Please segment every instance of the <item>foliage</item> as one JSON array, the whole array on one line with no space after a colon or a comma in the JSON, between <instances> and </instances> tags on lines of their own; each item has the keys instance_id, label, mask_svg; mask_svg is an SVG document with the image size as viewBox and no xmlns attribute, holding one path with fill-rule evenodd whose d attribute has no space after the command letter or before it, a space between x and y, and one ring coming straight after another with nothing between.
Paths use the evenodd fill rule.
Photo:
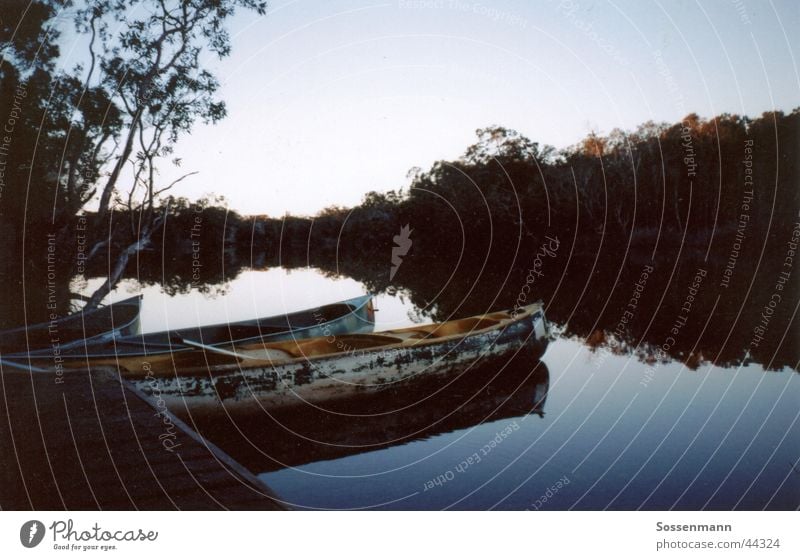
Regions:
<instances>
[{"instance_id":1,"label":"foliage","mask_svg":"<svg viewBox=\"0 0 800 560\"><path fill-rule=\"evenodd\" d=\"M225 23L239 7L265 13L265 0L81 0L37 0L4 4L0 35L3 58L0 67L0 114L14 120L14 127L4 139L0 207L3 241L9 254L35 255L41 269L42 248L52 234L58 238L60 267L74 269L77 259L71 250L77 237L86 237L86 261L107 263L108 279L87 302L87 309L98 305L124 274L129 260L147 247L166 216L157 212L159 197L193 172L165 185L158 176L179 138L198 121L213 123L226 116L225 105L216 95L219 83L202 62L203 53L210 52L221 58L230 54L230 38L225 29ZM76 31L86 37L85 63L68 70L57 69L59 31L66 14L72 14ZM89 228L83 225L89 201L98 203ZM115 219L114 211L123 213L125 220Z\"/></svg>"}]
</instances>

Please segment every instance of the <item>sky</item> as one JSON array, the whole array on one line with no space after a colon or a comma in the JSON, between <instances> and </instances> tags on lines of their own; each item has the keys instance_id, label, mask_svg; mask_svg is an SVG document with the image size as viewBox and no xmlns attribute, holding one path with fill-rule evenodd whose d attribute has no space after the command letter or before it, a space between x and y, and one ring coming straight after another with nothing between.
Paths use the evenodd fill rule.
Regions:
<instances>
[{"instance_id":1,"label":"sky","mask_svg":"<svg viewBox=\"0 0 800 560\"><path fill-rule=\"evenodd\" d=\"M231 208L243 214L312 215L330 205L353 206L370 190L384 191L408 186L407 172L414 167L427 168L437 160L458 158L475 139L476 129L495 124L515 129L533 140L564 149L594 131L605 134L616 128L631 129L648 120L674 122L693 111L706 118L726 112L754 116L770 110L790 111L800 105L799 43L800 5L797 1L708 0L640 1L538 0L479 1L465 0L272 0L264 17L245 12L230 20L233 54L221 62L211 58L206 61L222 82L219 94L228 104L228 118L214 126L198 125L180 140L175 154L183 159L181 170L162 169L164 182L191 170L199 173L174 188L173 194L197 198L209 192L225 196Z\"/></svg>"}]
</instances>

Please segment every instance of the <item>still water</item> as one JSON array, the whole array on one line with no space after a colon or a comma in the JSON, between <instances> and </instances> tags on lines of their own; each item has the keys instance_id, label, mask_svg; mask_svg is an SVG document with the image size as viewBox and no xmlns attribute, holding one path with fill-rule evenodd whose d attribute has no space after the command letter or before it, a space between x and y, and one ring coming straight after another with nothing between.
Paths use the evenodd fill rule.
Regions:
<instances>
[{"instance_id":1,"label":"still water","mask_svg":"<svg viewBox=\"0 0 800 560\"><path fill-rule=\"evenodd\" d=\"M800 505L800 378L794 370L765 371L758 363L729 368L702 363L695 370L675 361L658 362L586 344L562 333L553 340L540 362L514 364L507 372L480 371L436 394L421 386L363 406L358 413L318 410L250 418L230 418L230 424L196 425L200 431L256 474L292 507L316 509L531 509L549 510L614 509L797 509ZM188 293L168 296L158 287L139 287L133 282L124 283L111 299L136 291L144 293L142 320L144 331L272 315L364 294L363 284L348 278L333 278L313 269L245 271L215 294ZM415 308L403 294L376 296L376 330L405 326L423 320L432 310Z\"/></svg>"},{"instance_id":2,"label":"still water","mask_svg":"<svg viewBox=\"0 0 800 560\"><path fill-rule=\"evenodd\" d=\"M549 385L542 415L526 414L486 422L382 450L288 468L264 474L262 478L284 498L297 506L317 508L466 509L709 509L796 508L800 497L800 469L791 467L798 458L798 398L800 386L796 375L790 372L764 374L756 365L737 371L711 368L692 373L667 363L646 387L641 386L642 364L613 356L602 362L577 341L556 340L542 359L549 372Z\"/></svg>"}]
</instances>

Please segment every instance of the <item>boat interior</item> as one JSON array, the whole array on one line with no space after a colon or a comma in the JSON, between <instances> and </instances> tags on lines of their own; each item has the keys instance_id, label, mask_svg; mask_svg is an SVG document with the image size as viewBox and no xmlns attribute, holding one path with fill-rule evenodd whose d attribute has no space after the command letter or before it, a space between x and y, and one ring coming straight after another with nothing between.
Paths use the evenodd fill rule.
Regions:
<instances>
[{"instance_id":1,"label":"boat interior","mask_svg":"<svg viewBox=\"0 0 800 560\"><path fill-rule=\"evenodd\" d=\"M261 360L269 365L297 359L305 359L334 354L357 354L364 351L397 345L402 348L439 341L452 337L462 337L486 329L501 327L513 319L507 311L455 320L442 323L416 326L371 334L346 334L304 339L269 342L256 342L233 345L232 349L239 357L239 364L254 365ZM233 363L236 359L229 355L200 350L195 352L190 352L159 356L148 358L150 370L163 372L201 367L208 367ZM135 368L127 367L132 372L142 370L140 366ZM119 364L125 366L128 360L122 358ZM134 362L140 364L141 360Z\"/></svg>"}]
</instances>

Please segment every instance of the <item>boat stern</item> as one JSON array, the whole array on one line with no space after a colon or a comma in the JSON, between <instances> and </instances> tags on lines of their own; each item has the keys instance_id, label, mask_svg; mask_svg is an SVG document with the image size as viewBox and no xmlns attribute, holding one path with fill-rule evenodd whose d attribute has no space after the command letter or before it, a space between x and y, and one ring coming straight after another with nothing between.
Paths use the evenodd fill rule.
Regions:
<instances>
[{"instance_id":1,"label":"boat stern","mask_svg":"<svg viewBox=\"0 0 800 560\"><path fill-rule=\"evenodd\" d=\"M540 302L531 306L529 321L530 319L532 329L531 344L538 358L542 356L547 348L552 337L552 333L548 322L545 316L543 303Z\"/></svg>"}]
</instances>

